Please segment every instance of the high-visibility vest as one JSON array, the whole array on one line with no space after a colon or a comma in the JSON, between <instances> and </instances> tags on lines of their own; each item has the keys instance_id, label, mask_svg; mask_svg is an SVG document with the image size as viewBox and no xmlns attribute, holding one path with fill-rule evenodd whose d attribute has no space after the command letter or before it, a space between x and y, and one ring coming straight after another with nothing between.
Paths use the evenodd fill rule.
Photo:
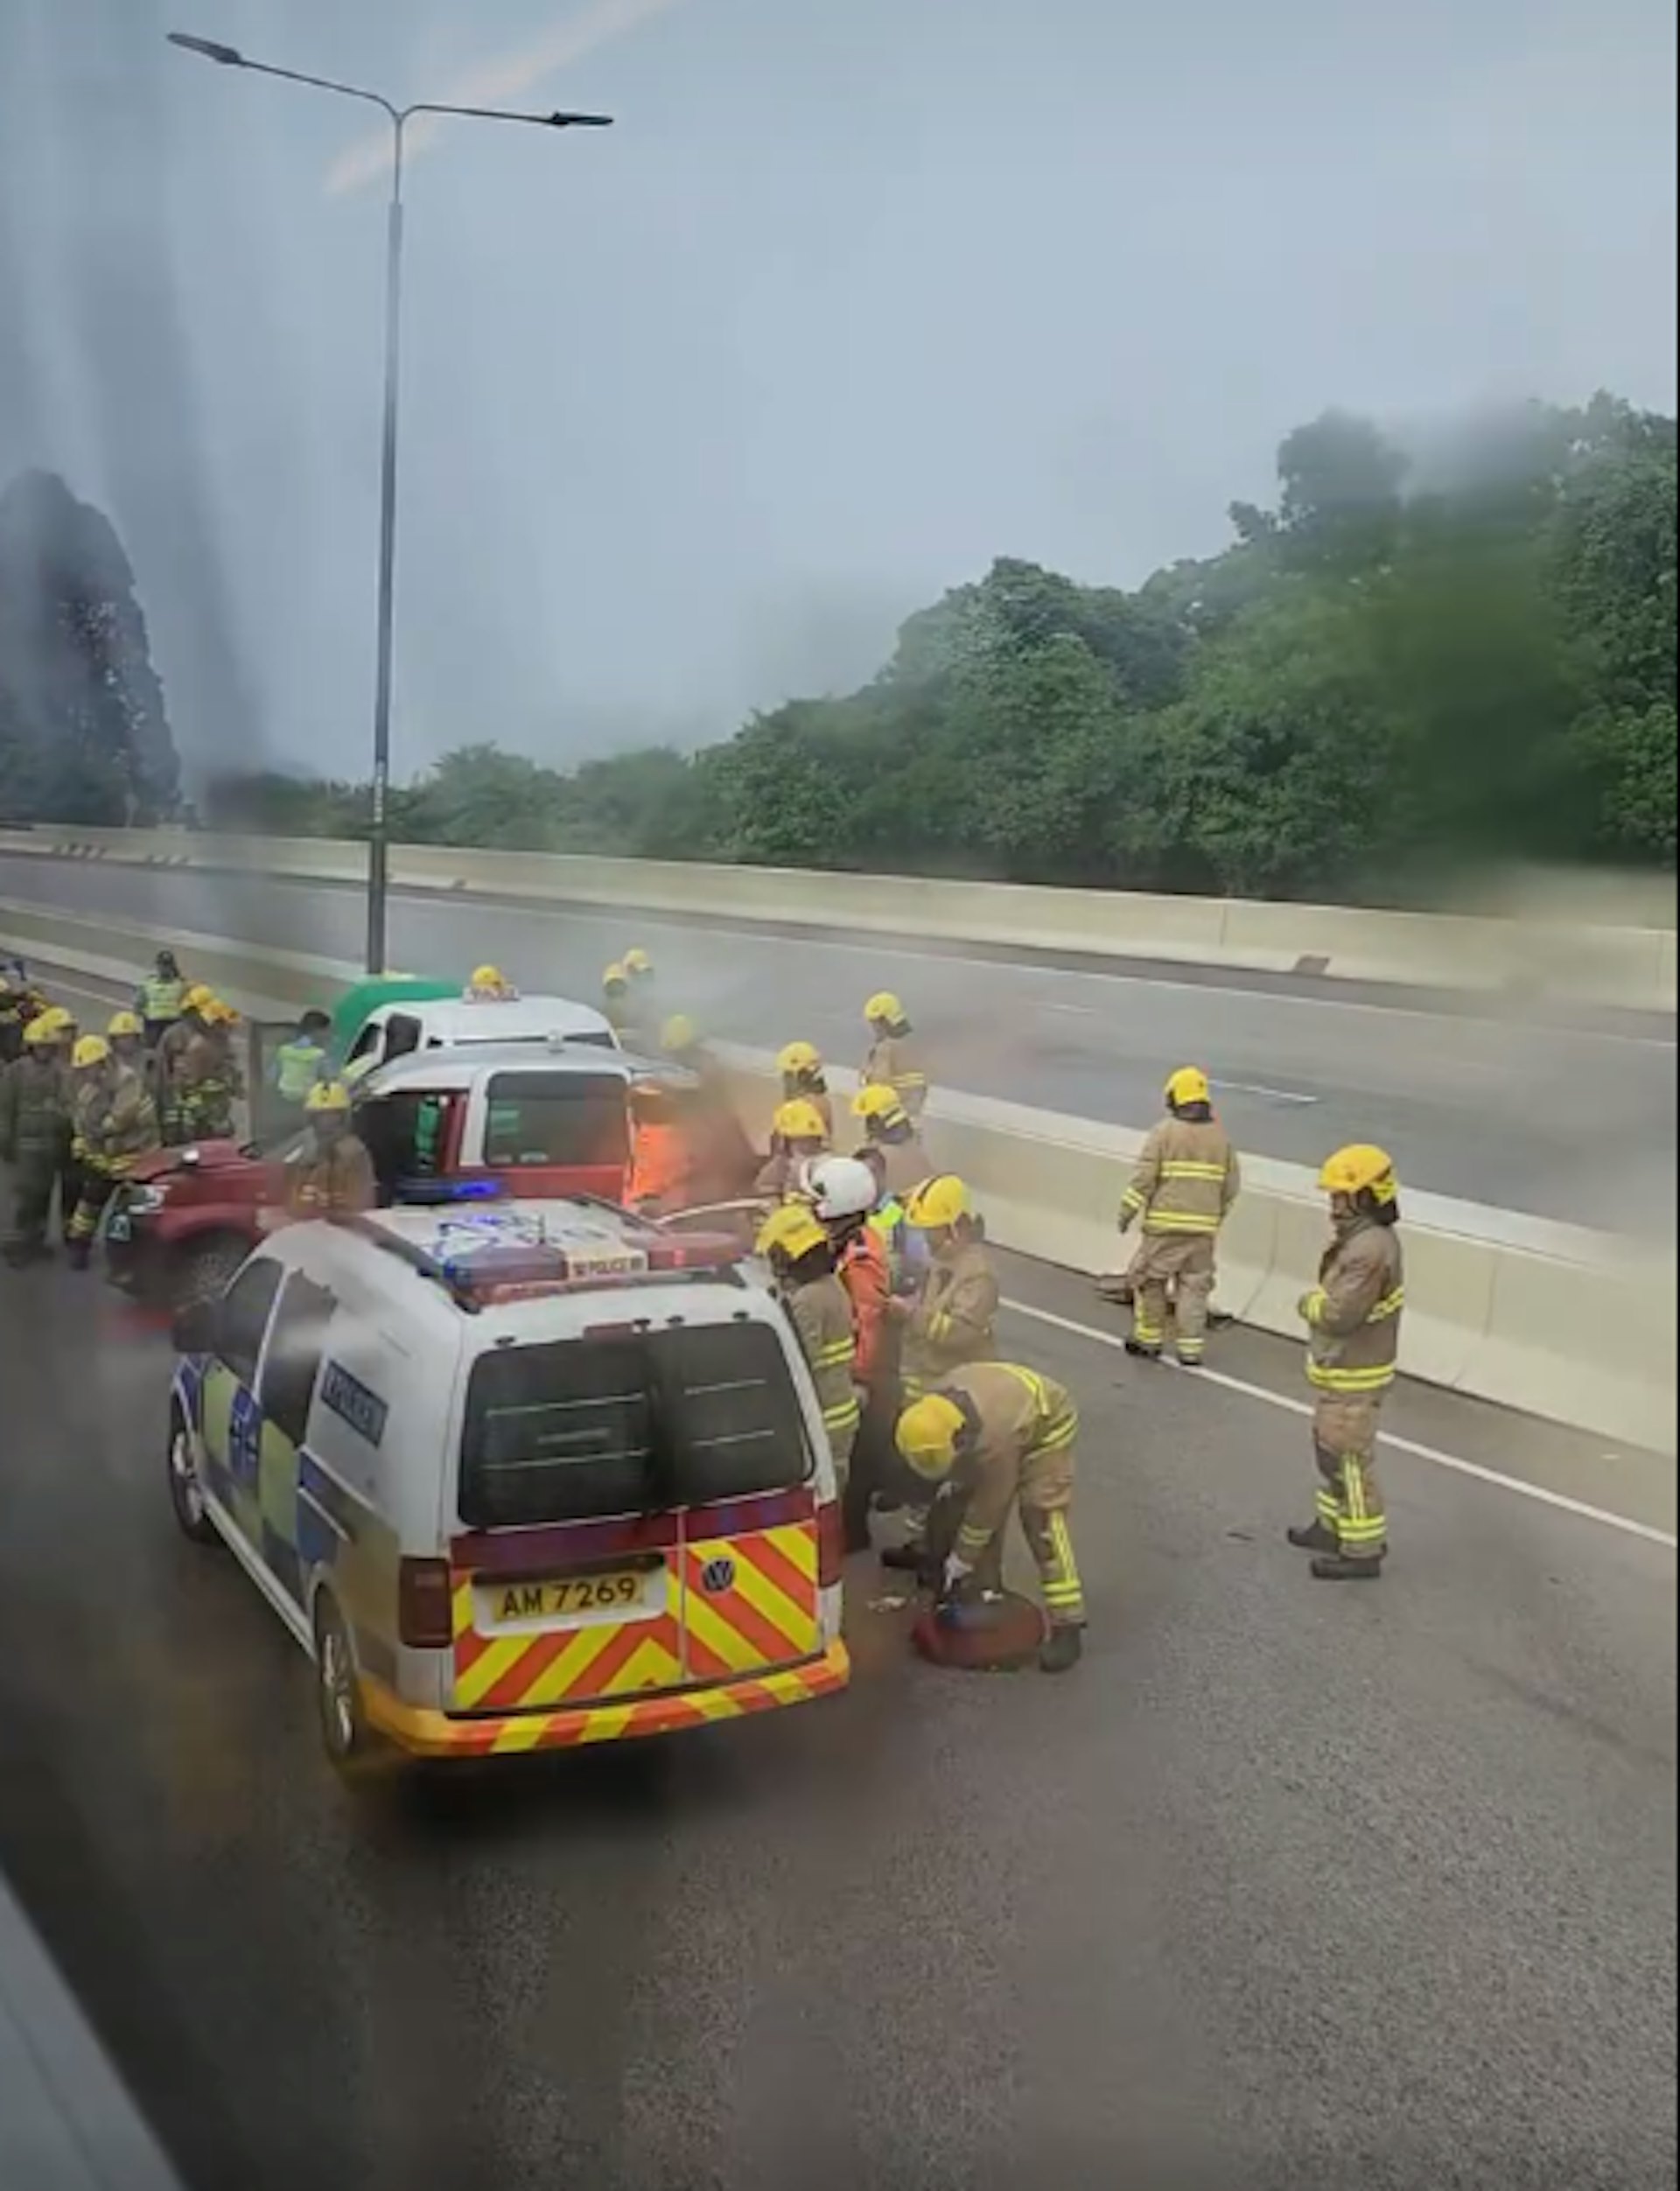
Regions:
<instances>
[{"instance_id":1,"label":"high-visibility vest","mask_svg":"<svg viewBox=\"0 0 1680 2191\"><path fill-rule=\"evenodd\" d=\"M296 1039L279 1046L275 1053L277 1090L283 1101L301 1105L320 1076L326 1055L324 1046L315 1042Z\"/></svg>"},{"instance_id":2,"label":"high-visibility vest","mask_svg":"<svg viewBox=\"0 0 1680 2191\"><path fill-rule=\"evenodd\" d=\"M142 1017L154 1023L172 1022L180 1018L187 987L182 978L155 976L146 978L141 988Z\"/></svg>"}]
</instances>

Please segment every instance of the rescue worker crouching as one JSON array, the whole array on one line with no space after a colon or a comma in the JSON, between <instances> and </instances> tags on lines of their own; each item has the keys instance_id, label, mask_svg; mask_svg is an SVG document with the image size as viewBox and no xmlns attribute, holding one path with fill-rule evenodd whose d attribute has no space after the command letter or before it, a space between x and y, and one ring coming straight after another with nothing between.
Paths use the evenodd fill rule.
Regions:
<instances>
[{"instance_id":1,"label":"rescue worker crouching","mask_svg":"<svg viewBox=\"0 0 1680 2191\"><path fill-rule=\"evenodd\" d=\"M823 1224L808 1204L790 1201L773 1212L758 1235L757 1250L769 1263L809 1368L828 1439L843 1505L861 1411L853 1380L856 1357L851 1305L836 1271L837 1252Z\"/></svg>"},{"instance_id":2,"label":"rescue worker crouching","mask_svg":"<svg viewBox=\"0 0 1680 2191\"><path fill-rule=\"evenodd\" d=\"M777 1063L783 1102L802 1098L813 1103L822 1115L827 1134L831 1140L834 1128L832 1100L826 1080L824 1061L816 1046L802 1040L788 1042L778 1054Z\"/></svg>"},{"instance_id":3,"label":"rescue worker crouching","mask_svg":"<svg viewBox=\"0 0 1680 2191\"><path fill-rule=\"evenodd\" d=\"M851 1110L862 1124L868 1143L879 1152L884 1166L886 1187L893 1196L904 1196L928 1177L932 1168L914 1122L892 1087L873 1083L861 1087L852 1099Z\"/></svg>"},{"instance_id":4,"label":"rescue worker crouching","mask_svg":"<svg viewBox=\"0 0 1680 2191\"><path fill-rule=\"evenodd\" d=\"M1069 1529L1078 1413L1064 1387L1019 1365L984 1361L960 1370L907 1406L896 1426L899 1452L917 1474L957 1504L954 1541L939 1570L942 1599L1001 1591L1004 1525L1013 1507L1038 1571L1050 1630L1039 1660L1046 1673L1068 1670L1082 1656L1086 1610Z\"/></svg>"},{"instance_id":5,"label":"rescue worker crouching","mask_svg":"<svg viewBox=\"0 0 1680 2191\"><path fill-rule=\"evenodd\" d=\"M829 1153L829 1139L821 1112L812 1102L802 1097L781 1102L773 1117L770 1152L755 1181L755 1193L779 1199L796 1190L803 1166L810 1160Z\"/></svg>"},{"instance_id":6,"label":"rescue worker crouching","mask_svg":"<svg viewBox=\"0 0 1680 2191\"><path fill-rule=\"evenodd\" d=\"M995 1358L1000 1288L966 1184L953 1175L943 1175L925 1181L906 1199L906 1224L926 1237L929 1258L912 1298L896 1298L891 1309L900 1331L901 1394L911 1402L963 1366ZM907 1534L902 1544L886 1547L880 1555L884 1567L919 1571L924 1560L928 1508L925 1502L907 1508Z\"/></svg>"},{"instance_id":7,"label":"rescue worker crouching","mask_svg":"<svg viewBox=\"0 0 1680 2191\"><path fill-rule=\"evenodd\" d=\"M136 995L134 1009L143 1022L144 1046L154 1051L168 1030L180 1019L190 987L183 977L174 951L165 948L157 954L153 973L144 981Z\"/></svg>"},{"instance_id":8,"label":"rescue worker crouching","mask_svg":"<svg viewBox=\"0 0 1680 2191\"><path fill-rule=\"evenodd\" d=\"M1164 1349L1171 1287L1178 1359L1186 1368L1200 1368L1205 1357L1209 1303L1215 1280L1215 1239L1241 1188L1239 1160L1212 1108L1210 1083L1200 1068L1185 1067L1172 1074L1165 1090L1169 1116L1149 1132L1124 1197L1118 1224L1122 1235L1140 1219L1144 1240L1129 1273L1133 1294L1132 1330L1125 1343L1130 1354L1157 1361Z\"/></svg>"},{"instance_id":9,"label":"rescue worker crouching","mask_svg":"<svg viewBox=\"0 0 1680 2191\"><path fill-rule=\"evenodd\" d=\"M1322 1167L1319 1186L1331 1196L1333 1237L1320 1264L1318 1284L1300 1298L1299 1312L1309 1331L1306 1376L1317 1396L1312 1435L1320 1480L1317 1517L1310 1526L1288 1531L1290 1543L1314 1553L1311 1572L1320 1580L1372 1580L1379 1578L1387 1549L1385 1513L1376 1468L1376 1447L1382 1401L1395 1380L1405 1294L1397 1181L1391 1159L1382 1149L1354 1144L1334 1152Z\"/></svg>"},{"instance_id":10,"label":"rescue worker crouching","mask_svg":"<svg viewBox=\"0 0 1680 2191\"><path fill-rule=\"evenodd\" d=\"M81 1037L71 1054L73 1151L81 1168L79 1198L66 1233L71 1267L85 1270L89 1262L92 1244L107 1205L136 1157L158 1148L160 1141L157 1105L141 1070L118 1058L105 1037Z\"/></svg>"},{"instance_id":11,"label":"rescue worker crouching","mask_svg":"<svg viewBox=\"0 0 1680 2191\"><path fill-rule=\"evenodd\" d=\"M900 999L892 992L880 991L869 998L863 1010L872 1040L858 1077L864 1086L883 1085L893 1089L912 1120L919 1118L928 1100L928 1084L913 1027Z\"/></svg>"},{"instance_id":12,"label":"rescue worker crouching","mask_svg":"<svg viewBox=\"0 0 1680 2191\"><path fill-rule=\"evenodd\" d=\"M369 1151L353 1128L351 1092L342 1082L323 1082L310 1088L304 1102L310 1132L302 1151L285 1166L285 1211L291 1219L322 1219L357 1214L374 1208L378 1200L377 1180Z\"/></svg>"},{"instance_id":13,"label":"rescue worker crouching","mask_svg":"<svg viewBox=\"0 0 1680 2191\"><path fill-rule=\"evenodd\" d=\"M72 1144L72 1096L63 1031L60 1021L47 1013L39 1015L22 1030L23 1054L0 1069L0 1158L13 1168L12 1222L3 1250L7 1263L17 1269L51 1255L46 1237L55 1185L66 1172ZM62 1210L61 1221L67 1233L74 1206Z\"/></svg>"}]
</instances>

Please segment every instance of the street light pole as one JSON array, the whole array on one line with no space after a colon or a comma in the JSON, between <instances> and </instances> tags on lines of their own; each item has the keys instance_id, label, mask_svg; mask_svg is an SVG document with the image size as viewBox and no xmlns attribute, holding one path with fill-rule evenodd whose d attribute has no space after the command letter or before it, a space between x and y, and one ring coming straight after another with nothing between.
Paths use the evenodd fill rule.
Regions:
<instances>
[{"instance_id":1,"label":"street light pole","mask_svg":"<svg viewBox=\"0 0 1680 2191\"><path fill-rule=\"evenodd\" d=\"M400 108L382 94L344 83L248 59L235 47L184 33L170 32L168 42L213 62L296 83L374 106L386 116L392 128L392 185L388 207L385 278L384 381L382 402L375 676L365 966L371 976L384 972L387 954L389 850L390 732L394 666L394 619L403 220L402 181L405 126L416 115L430 115L523 123L552 129L611 126L611 116L562 111L545 114L420 102Z\"/></svg>"}]
</instances>

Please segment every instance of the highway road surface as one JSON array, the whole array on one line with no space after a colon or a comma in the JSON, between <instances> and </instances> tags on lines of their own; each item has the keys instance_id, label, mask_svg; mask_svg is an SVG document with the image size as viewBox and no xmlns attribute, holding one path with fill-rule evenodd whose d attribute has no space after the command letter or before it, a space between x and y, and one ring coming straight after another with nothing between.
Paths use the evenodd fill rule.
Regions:
<instances>
[{"instance_id":1,"label":"highway road surface","mask_svg":"<svg viewBox=\"0 0 1680 2191\"><path fill-rule=\"evenodd\" d=\"M0 1273L0 1865L194 2191L472 2191L542 2185L598 2191L1659 2191L1675 2180L1675 1518L1672 1469L1418 1388L1396 1395L1387 1471L1396 1552L1376 1588L1314 1586L1280 1532L1312 1508L1295 1350L1253 1334L1225 1334L1207 1381L1129 1363L1082 1282L1012 1262L1007 1344L1073 1387L1085 1414L1075 1530L1094 1614L1086 1662L1066 1678L937 1674L915 1662L872 1560L849 1571L856 1684L844 1698L663 1744L340 1786L318 1752L305 1663L229 1558L178 1536L164 1486L165 1346L91 1275Z\"/></svg>"},{"instance_id":2,"label":"highway road surface","mask_svg":"<svg viewBox=\"0 0 1680 2191\"><path fill-rule=\"evenodd\" d=\"M1309 1165L1347 1139L1375 1139L1393 1149L1405 1180L1433 1192L1615 1231L1671 1227L1676 1197L1676 1047L1673 1019L1600 1014L1590 1024L1558 1005L1529 1020L1494 1017L1492 1000L1437 998L1280 976L1054 960L769 932L587 910L411 894L393 902L394 961L416 971L465 972L488 957L523 986L596 998L602 965L637 942L655 955L666 1006L691 1012L715 1035L771 1048L802 1035L839 1062L856 1063L864 1041L858 1008L882 985L899 990L928 1040L934 1077L949 1087L1140 1128L1158 1115L1162 1081L1178 1063L1203 1061L1217 1081L1222 1112L1242 1148ZM361 948L361 901L348 887L0 857L0 897L349 958Z\"/></svg>"}]
</instances>

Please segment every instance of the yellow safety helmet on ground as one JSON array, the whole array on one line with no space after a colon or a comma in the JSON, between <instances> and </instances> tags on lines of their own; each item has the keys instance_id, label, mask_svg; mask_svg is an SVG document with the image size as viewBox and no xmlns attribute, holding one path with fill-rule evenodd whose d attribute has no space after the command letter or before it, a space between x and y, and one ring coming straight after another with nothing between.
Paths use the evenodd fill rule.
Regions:
<instances>
[{"instance_id":1,"label":"yellow safety helmet on ground","mask_svg":"<svg viewBox=\"0 0 1680 2191\"><path fill-rule=\"evenodd\" d=\"M864 1006L864 1017L872 1024L883 1021L894 1024L903 1021L906 1017L901 1001L894 993L883 990L872 995Z\"/></svg>"},{"instance_id":2,"label":"yellow safety helmet on ground","mask_svg":"<svg viewBox=\"0 0 1680 2191\"><path fill-rule=\"evenodd\" d=\"M206 1005L215 1001L214 993L206 984L196 984L187 990L183 999L183 1009L201 1012Z\"/></svg>"},{"instance_id":3,"label":"yellow safety helmet on ground","mask_svg":"<svg viewBox=\"0 0 1680 2191\"><path fill-rule=\"evenodd\" d=\"M665 1021L661 1032L661 1046L668 1053L682 1053L696 1048L700 1040L698 1029L693 1019L685 1015L674 1015Z\"/></svg>"},{"instance_id":4,"label":"yellow safety helmet on ground","mask_svg":"<svg viewBox=\"0 0 1680 2191\"><path fill-rule=\"evenodd\" d=\"M804 1202L790 1202L777 1208L765 1222L757 1236L756 1250L763 1257L776 1254L795 1262L816 1249L829 1244L829 1235L811 1208Z\"/></svg>"},{"instance_id":5,"label":"yellow safety helmet on ground","mask_svg":"<svg viewBox=\"0 0 1680 2191\"><path fill-rule=\"evenodd\" d=\"M89 1034L80 1038L74 1046L71 1060L73 1068L79 1069L93 1068L106 1062L112 1054L108 1042L103 1037Z\"/></svg>"},{"instance_id":6,"label":"yellow safety helmet on ground","mask_svg":"<svg viewBox=\"0 0 1680 2191\"><path fill-rule=\"evenodd\" d=\"M916 1399L899 1416L894 1439L901 1457L919 1476L935 1482L948 1474L955 1462L957 1442L966 1421L962 1409L946 1394L933 1392Z\"/></svg>"},{"instance_id":7,"label":"yellow safety helmet on ground","mask_svg":"<svg viewBox=\"0 0 1680 2191\"><path fill-rule=\"evenodd\" d=\"M350 1088L341 1081L318 1082L309 1089L304 1100L304 1111L312 1114L347 1112L353 1106Z\"/></svg>"},{"instance_id":8,"label":"yellow safety helmet on ground","mask_svg":"<svg viewBox=\"0 0 1680 2191\"><path fill-rule=\"evenodd\" d=\"M144 1025L139 1016L130 1011L118 1011L110 1019L106 1032L108 1039L130 1038L143 1038L144 1032Z\"/></svg>"},{"instance_id":9,"label":"yellow safety helmet on ground","mask_svg":"<svg viewBox=\"0 0 1680 2191\"><path fill-rule=\"evenodd\" d=\"M609 992L626 990L629 984L629 977L623 962L614 962L605 968L601 977L603 989Z\"/></svg>"},{"instance_id":10,"label":"yellow safety helmet on ground","mask_svg":"<svg viewBox=\"0 0 1680 2191\"><path fill-rule=\"evenodd\" d=\"M1208 1074L1200 1068L1187 1066L1176 1069L1166 1081L1165 1090L1166 1101L1173 1108L1183 1108L1193 1104L1211 1102L1212 1091Z\"/></svg>"},{"instance_id":11,"label":"yellow safety helmet on ground","mask_svg":"<svg viewBox=\"0 0 1680 2191\"><path fill-rule=\"evenodd\" d=\"M1390 1156L1375 1144L1349 1144L1336 1151L1325 1161L1318 1179L1320 1189L1330 1194L1354 1196L1368 1191L1379 1204L1390 1204L1396 1199L1398 1184Z\"/></svg>"},{"instance_id":12,"label":"yellow safety helmet on ground","mask_svg":"<svg viewBox=\"0 0 1680 2191\"><path fill-rule=\"evenodd\" d=\"M822 1114L814 1103L806 1099L795 1097L778 1106L773 1119L773 1131L785 1140L827 1140L827 1131Z\"/></svg>"},{"instance_id":13,"label":"yellow safety helmet on ground","mask_svg":"<svg viewBox=\"0 0 1680 2191\"><path fill-rule=\"evenodd\" d=\"M787 1044L778 1054L777 1067L780 1073L786 1077L796 1077L822 1073L824 1061L816 1047L807 1040L794 1040Z\"/></svg>"},{"instance_id":14,"label":"yellow safety helmet on ground","mask_svg":"<svg viewBox=\"0 0 1680 2191\"><path fill-rule=\"evenodd\" d=\"M644 977L653 974L654 970L653 962L648 953L640 947L633 947L625 953L622 964L628 974Z\"/></svg>"},{"instance_id":15,"label":"yellow safety helmet on ground","mask_svg":"<svg viewBox=\"0 0 1680 2191\"><path fill-rule=\"evenodd\" d=\"M23 1040L25 1046L46 1046L57 1044L61 1040L64 1031L63 1025L55 1019L51 1011L41 1014L27 1024L23 1032Z\"/></svg>"},{"instance_id":16,"label":"yellow safety helmet on ground","mask_svg":"<svg viewBox=\"0 0 1680 2191\"><path fill-rule=\"evenodd\" d=\"M939 1175L925 1180L913 1189L905 1201L905 1218L911 1226L922 1230L946 1228L955 1225L960 1219L973 1216L973 1201L965 1183L955 1175Z\"/></svg>"},{"instance_id":17,"label":"yellow safety helmet on ground","mask_svg":"<svg viewBox=\"0 0 1680 2191\"><path fill-rule=\"evenodd\" d=\"M883 1126L907 1123L907 1116L896 1089L886 1083L869 1083L858 1089L852 1100L851 1109L855 1116L866 1122Z\"/></svg>"}]
</instances>

